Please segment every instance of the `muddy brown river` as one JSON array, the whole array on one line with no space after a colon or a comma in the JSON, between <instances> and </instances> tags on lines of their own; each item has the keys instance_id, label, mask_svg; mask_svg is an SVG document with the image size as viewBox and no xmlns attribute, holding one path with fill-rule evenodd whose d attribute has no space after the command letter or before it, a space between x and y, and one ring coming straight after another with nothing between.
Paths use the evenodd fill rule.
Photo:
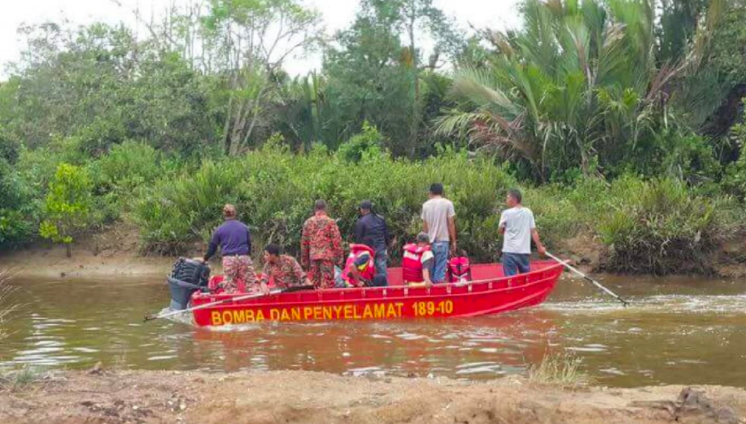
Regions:
<instances>
[{"instance_id":1,"label":"muddy brown river","mask_svg":"<svg viewBox=\"0 0 746 424\"><path fill-rule=\"evenodd\" d=\"M569 353L582 358L582 367L599 385L626 386L669 384L715 384L746 387L746 280L606 277L599 280L633 302L627 309L612 302L581 281L564 277L546 304L536 308L502 315L463 319L374 322L337 322L306 324L267 323L220 331L195 328L183 322L167 321L142 322L143 315L161 310L168 302L168 291L162 277L130 278L101 279L16 279L15 300L22 305L5 328L11 335L0 343L0 367L88 368L99 361L111 368L221 371L303 369L345 374L428 375L465 379L489 379L526 371L527 367L542 360L544 355Z\"/></svg>"}]
</instances>

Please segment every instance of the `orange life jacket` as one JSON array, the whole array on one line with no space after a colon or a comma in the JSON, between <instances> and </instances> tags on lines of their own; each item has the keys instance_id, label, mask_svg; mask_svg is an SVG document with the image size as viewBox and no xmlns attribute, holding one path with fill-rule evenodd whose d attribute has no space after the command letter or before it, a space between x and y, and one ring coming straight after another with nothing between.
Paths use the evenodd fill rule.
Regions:
<instances>
[{"instance_id":1,"label":"orange life jacket","mask_svg":"<svg viewBox=\"0 0 746 424\"><path fill-rule=\"evenodd\" d=\"M419 283L424 281L422 261L422 256L427 252L431 250L430 246L421 247L416 244L408 244L404 246L404 251L402 263L403 279L406 283Z\"/></svg>"},{"instance_id":2,"label":"orange life jacket","mask_svg":"<svg viewBox=\"0 0 746 424\"><path fill-rule=\"evenodd\" d=\"M374 259L375 255L375 251L367 245L357 244L351 244L350 247L351 251L347 258L345 268L342 277L346 282L352 284L353 282L349 275L353 268L355 268L355 262L364 255L368 255L368 262L363 266L358 268L358 272L362 280L368 281L372 281L375 275L375 264Z\"/></svg>"}]
</instances>

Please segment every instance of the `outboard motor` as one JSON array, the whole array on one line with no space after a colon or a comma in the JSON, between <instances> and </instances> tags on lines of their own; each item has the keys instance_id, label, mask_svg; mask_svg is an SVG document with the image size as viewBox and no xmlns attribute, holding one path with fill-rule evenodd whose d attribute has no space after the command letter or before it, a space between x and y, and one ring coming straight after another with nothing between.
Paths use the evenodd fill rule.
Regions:
<instances>
[{"instance_id":1,"label":"outboard motor","mask_svg":"<svg viewBox=\"0 0 746 424\"><path fill-rule=\"evenodd\" d=\"M210 269L208 265L202 262L186 258L180 258L173 264L171 275L167 278L171 297L170 309L175 310L181 310L186 309L193 293L199 290L205 292L209 291L208 286L210 273Z\"/></svg>"}]
</instances>

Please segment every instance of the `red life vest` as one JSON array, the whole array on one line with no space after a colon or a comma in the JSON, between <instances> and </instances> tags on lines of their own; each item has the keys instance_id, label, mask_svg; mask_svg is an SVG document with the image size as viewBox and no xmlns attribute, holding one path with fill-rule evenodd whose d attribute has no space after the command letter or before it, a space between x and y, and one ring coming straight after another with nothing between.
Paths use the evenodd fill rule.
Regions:
<instances>
[{"instance_id":1,"label":"red life vest","mask_svg":"<svg viewBox=\"0 0 746 424\"><path fill-rule=\"evenodd\" d=\"M460 257L455 257L450 259L448 263L448 274L449 282L454 283L463 283L471 281L471 275L470 262L467 256Z\"/></svg>"},{"instance_id":2,"label":"red life vest","mask_svg":"<svg viewBox=\"0 0 746 424\"><path fill-rule=\"evenodd\" d=\"M374 259L375 255L375 251L367 245L357 244L351 244L350 247L351 251L346 261L345 268L342 277L346 282L351 283L353 282L349 275L349 274L355 266L355 261L364 255L368 255L368 262L364 265L363 269L357 268L361 279L367 281L372 281L375 275L375 264Z\"/></svg>"},{"instance_id":3,"label":"red life vest","mask_svg":"<svg viewBox=\"0 0 746 424\"><path fill-rule=\"evenodd\" d=\"M421 247L416 244L408 244L404 246L404 252L402 262L403 280L407 283L419 283L424 281L422 259L423 254L431 250L430 246Z\"/></svg>"}]
</instances>

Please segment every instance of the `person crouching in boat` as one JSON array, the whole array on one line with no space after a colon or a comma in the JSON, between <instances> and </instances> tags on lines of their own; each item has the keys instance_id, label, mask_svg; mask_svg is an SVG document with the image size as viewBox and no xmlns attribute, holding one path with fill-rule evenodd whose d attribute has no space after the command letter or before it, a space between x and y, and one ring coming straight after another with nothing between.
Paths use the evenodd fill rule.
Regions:
<instances>
[{"instance_id":1,"label":"person crouching in boat","mask_svg":"<svg viewBox=\"0 0 746 424\"><path fill-rule=\"evenodd\" d=\"M223 208L223 216L225 221L214 233L209 244L208 251L201 260L207 262L216 252L219 245L221 250L224 279L222 285L225 293L235 293L239 291L239 282L244 283L247 287L255 284L257 279L251 258L251 238L250 231L247 225L237 220L237 212L234 205L226 204Z\"/></svg>"},{"instance_id":2,"label":"person crouching in boat","mask_svg":"<svg viewBox=\"0 0 746 424\"><path fill-rule=\"evenodd\" d=\"M270 279L274 282L275 287L282 289L307 285L311 285L297 260L291 256L282 254L280 246L275 244L270 244L265 247L263 259L264 258L263 274L260 283L260 289L263 294L269 294L270 291L268 287Z\"/></svg>"},{"instance_id":3,"label":"person crouching in boat","mask_svg":"<svg viewBox=\"0 0 746 424\"><path fill-rule=\"evenodd\" d=\"M504 275L509 276L530 272L531 238L533 240L540 255L544 255L545 249L541 242L535 223L534 216L531 210L522 206L522 193L516 189L510 189L507 194L506 203L510 208L502 212L499 224L499 232L504 236L502 260Z\"/></svg>"},{"instance_id":4,"label":"person crouching in boat","mask_svg":"<svg viewBox=\"0 0 746 424\"><path fill-rule=\"evenodd\" d=\"M355 287L372 286L376 274L375 259L375 251L368 246L361 244L350 244L351 251L347 259L344 271L342 277L347 287Z\"/></svg>"},{"instance_id":5,"label":"person crouching in boat","mask_svg":"<svg viewBox=\"0 0 746 424\"><path fill-rule=\"evenodd\" d=\"M408 244L404 246L404 251L402 265L404 283L412 287L430 287L433 285L432 278L435 262L434 256L431 250L429 234L423 232L418 234L416 240L416 244Z\"/></svg>"}]
</instances>

